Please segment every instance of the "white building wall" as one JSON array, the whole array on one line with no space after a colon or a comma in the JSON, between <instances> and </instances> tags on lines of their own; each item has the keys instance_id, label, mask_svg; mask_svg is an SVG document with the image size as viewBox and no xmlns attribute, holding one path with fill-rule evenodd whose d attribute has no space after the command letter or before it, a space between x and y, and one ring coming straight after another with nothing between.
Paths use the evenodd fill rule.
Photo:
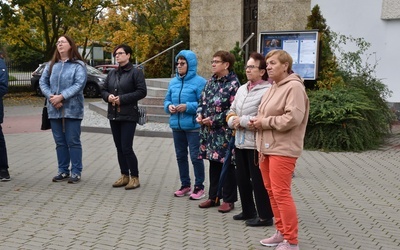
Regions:
<instances>
[{"instance_id":1,"label":"white building wall","mask_svg":"<svg viewBox=\"0 0 400 250\"><path fill-rule=\"evenodd\" d=\"M311 9L318 3L322 14L331 31L356 38L363 38L368 42L372 44L368 53L376 53L376 58L378 62L376 76L383 81L394 94L386 101L400 103L400 79L397 75L400 65L399 61L400 57L400 19L396 18L400 15L400 1L388 0L311 0ZM375 57L370 63L374 64Z\"/></svg>"}]
</instances>

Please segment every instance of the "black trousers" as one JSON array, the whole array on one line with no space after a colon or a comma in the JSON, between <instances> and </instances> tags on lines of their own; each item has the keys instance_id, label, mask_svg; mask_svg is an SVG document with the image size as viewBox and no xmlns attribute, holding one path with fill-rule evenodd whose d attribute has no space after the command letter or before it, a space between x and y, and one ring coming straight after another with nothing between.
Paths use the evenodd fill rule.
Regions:
<instances>
[{"instance_id":1,"label":"black trousers","mask_svg":"<svg viewBox=\"0 0 400 250\"><path fill-rule=\"evenodd\" d=\"M223 185L222 190L222 197L217 197L224 200L222 201L229 203L233 203L237 201L237 188L235 174L235 166L232 164L228 166L228 167ZM217 196L218 192L219 181L222 169L223 163L218 162L214 161L209 161L210 164L209 169L209 179L210 183L209 190L209 199L215 200Z\"/></svg>"},{"instance_id":2,"label":"black trousers","mask_svg":"<svg viewBox=\"0 0 400 250\"><path fill-rule=\"evenodd\" d=\"M117 149L117 153L118 161L121 172L121 174L139 177L138 162L137 158L133 150L133 144L134 136L136 128L136 122L126 121L116 121L110 120L110 125L115 145Z\"/></svg>"},{"instance_id":3,"label":"black trousers","mask_svg":"<svg viewBox=\"0 0 400 250\"><path fill-rule=\"evenodd\" d=\"M259 218L264 219L272 219L273 215L269 197L265 187L264 186L262 177L261 172L258 165L255 164L255 159L258 163L258 154L256 150L250 149L239 149L235 148L236 174L236 178L240 196L242 206L242 210L243 214L247 217L256 216L258 211ZM253 197L253 191L254 193L254 200Z\"/></svg>"}]
</instances>

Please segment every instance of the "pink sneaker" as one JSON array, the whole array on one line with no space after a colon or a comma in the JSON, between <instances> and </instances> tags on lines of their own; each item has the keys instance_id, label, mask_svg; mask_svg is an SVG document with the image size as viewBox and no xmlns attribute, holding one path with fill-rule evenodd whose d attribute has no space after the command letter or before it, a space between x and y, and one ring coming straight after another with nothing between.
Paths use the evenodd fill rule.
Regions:
<instances>
[{"instance_id":1,"label":"pink sneaker","mask_svg":"<svg viewBox=\"0 0 400 250\"><path fill-rule=\"evenodd\" d=\"M189 187L183 187L183 186L178 190L174 193L175 198L176 197L182 197L186 195L190 195L191 191L191 188Z\"/></svg>"},{"instance_id":2,"label":"pink sneaker","mask_svg":"<svg viewBox=\"0 0 400 250\"><path fill-rule=\"evenodd\" d=\"M278 245L275 249L276 250L299 250L299 246L298 245L294 245L288 244L290 243L286 241L288 240L285 240L279 244Z\"/></svg>"},{"instance_id":3,"label":"pink sneaker","mask_svg":"<svg viewBox=\"0 0 400 250\"><path fill-rule=\"evenodd\" d=\"M190 199L193 200L197 200L201 199L205 197L205 193L204 190L199 188L200 187L195 187L195 188L191 195L190 194Z\"/></svg>"},{"instance_id":4,"label":"pink sneaker","mask_svg":"<svg viewBox=\"0 0 400 250\"><path fill-rule=\"evenodd\" d=\"M272 236L268 238L261 240L260 243L264 246L273 247L271 246L276 246L284 241L284 238L282 234L277 230L275 234Z\"/></svg>"}]
</instances>

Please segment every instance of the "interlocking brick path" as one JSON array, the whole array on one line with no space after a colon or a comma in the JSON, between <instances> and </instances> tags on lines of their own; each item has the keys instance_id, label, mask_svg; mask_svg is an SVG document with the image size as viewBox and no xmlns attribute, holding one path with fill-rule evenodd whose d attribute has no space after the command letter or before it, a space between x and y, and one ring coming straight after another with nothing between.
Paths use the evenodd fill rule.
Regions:
<instances>
[{"instance_id":1,"label":"interlocking brick path","mask_svg":"<svg viewBox=\"0 0 400 250\"><path fill-rule=\"evenodd\" d=\"M274 227L251 228L245 226L243 222L233 220L232 216L241 211L240 202L236 202L236 208L231 213L221 214L216 208L204 209L197 208L200 201L191 201L187 197L179 198L173 197L173 193L180 185L172 138L135 137L134 145L139 161L141 187L135 190L112 188L112 184L119 176L115 148L110 134L82 132L84 167L81 183L76 184L54 183L50 180L57 173L55 145L50 131L6 133L10 166L11 182L0 182L0 249L191 249L273 249L261 246L258 240L274 234ZM305 151L298 161L292 187L299 215L299 240L301 249L400 249L400 135L396 126L395 133L381 149L357 153L327 153L316 151ZM34 111L25 110L28 117ZM205 169L208 177L208 163ZM205 187L209 186L207 177Z\"/></svg>"}]
</instances>

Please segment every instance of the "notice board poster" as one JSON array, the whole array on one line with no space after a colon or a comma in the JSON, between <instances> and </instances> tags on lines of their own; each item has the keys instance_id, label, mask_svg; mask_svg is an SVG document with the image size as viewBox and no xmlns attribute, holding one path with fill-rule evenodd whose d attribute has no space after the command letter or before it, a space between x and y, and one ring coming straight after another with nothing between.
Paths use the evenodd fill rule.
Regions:
<instances>
[{"instance_id":1,"label":"notice board poster","mask_svg":"<svg viewBox=\"0 0 400 250\"><path fill-rule=\"evenodd\" d=\"M317 79L318 67L319 35L318 30L308 30L306 31L287 31L265 32L260 32L260 51L258 52L265 56L268 52L274 49L281 49L286 51L293 57L293 63L292 70L306 80L313 80Z\"/></svg>"}]
</instances>

